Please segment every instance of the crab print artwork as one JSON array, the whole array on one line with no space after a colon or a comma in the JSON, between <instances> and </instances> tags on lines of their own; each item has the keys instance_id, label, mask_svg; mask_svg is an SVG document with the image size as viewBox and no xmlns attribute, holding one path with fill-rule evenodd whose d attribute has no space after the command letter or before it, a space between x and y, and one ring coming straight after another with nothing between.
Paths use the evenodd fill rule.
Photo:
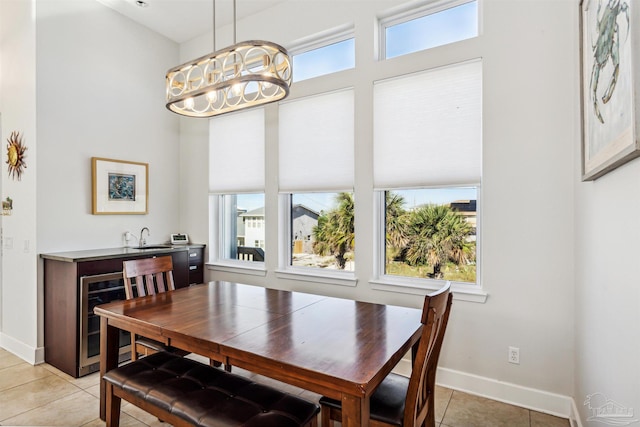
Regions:
<instances>
[{"instance_id":1,"label":"crab print artwork","mask_svg":"<svg viewBox=\"0 0 640 427\"><path fill-rule=\"evenodd\" d=\"M638 29L636 8L640 6L640 0L581 0L582 86L583 151L583 180L593 180L615 169L624 163L640 155L640 141L636 141L636 116L640 109L640 100L633 95L640 90L640 80L636 79L637 73L633 56L640 54L636 45L639 39L634 34Z\"/></svg>"},{"instance_id":2,"label":"crab print artwork","mask_svg":"<svg viewBox=\"0 0 640 427\"><path fill-rule=\"evenodd\" d=\"M598 4L596 28L597 30L597 38L592 46L593 58L593 63L590 82L591 97L593 105L594 113L601 123L605 122L600 110L599 105L600 100L605 104L609 102L615 90L620 70L620 27L618 20L620 16L626 17L626 30L624 36L624 40L628 39L629 29L629 7L627 3L620 0L609 0L603 9L601 0ZM598 88L601 77L609 77L609 82L600 98ZM601 73L610 61L613 68L609 76L601 76Z\"/></svg>"}]
</instances>

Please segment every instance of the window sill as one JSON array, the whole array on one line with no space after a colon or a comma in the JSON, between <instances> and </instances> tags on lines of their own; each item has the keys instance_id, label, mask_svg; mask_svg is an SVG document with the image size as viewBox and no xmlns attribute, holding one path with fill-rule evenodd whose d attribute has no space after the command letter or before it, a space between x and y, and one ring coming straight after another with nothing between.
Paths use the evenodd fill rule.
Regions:
<instances>
[{"instance_id":1,"label":"window sill","mask_svg":"<svg viewBox=\"0 0 640 427\"><path fill-rule=\"evenodd\" d=\"M280 269L275 271L276 277L284 279L337 285L353 287L357 286L357 279L354 273L344 273L336 272L332 273L327 270L322 270L322 273L312 273L299 269L288 269L284 270Z\"/></svg>"},{"instance_id":2,"label":"window sill","mask_svg":"<svg viewBox=\"0 0 640 427\"><path fill-rule=\"evenodd\" d=\"M433 291L438 289L437 287L397 282L398 283L392 283L387 281L373 280L370 283L373 289L377 290L418 295L425 295ZM488 298L488 294L475 286L456 283L452 283L451 288L454 300L480 303L484 304Z\"/></svg>"},{"instance_id":3,"label":"window sill","mask_svg":"<svg viewBox=\"0 0 640 427\"><path fill-rule=\"evenodd\" d=\"M264 263L259 263L251 262L250 264L246 262L214 262L212 263L208 263L207 267L209 270L226 272L257 276L266 276L266 271Z\"/></svg>"}]
</instances>

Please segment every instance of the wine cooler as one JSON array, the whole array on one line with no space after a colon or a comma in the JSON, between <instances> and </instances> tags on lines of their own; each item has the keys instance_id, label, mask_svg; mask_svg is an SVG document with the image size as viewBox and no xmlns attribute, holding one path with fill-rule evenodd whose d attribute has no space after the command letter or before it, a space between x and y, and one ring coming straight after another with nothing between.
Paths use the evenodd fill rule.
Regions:
<instances>
[{"instance_id":1,"label":"wine cooler","mask_svg":"<svg viewBox=\"0 0 640 427\"><path fill-rule=\"evenodd\" d=\"M125 293L122 272L82 276L80 280L80 302L79 307L80 311L79 356L79 377L99 370L100 348L100 317L94 314L93 310L95 306L117 300L125 300ZM120 331L120 360L124 361L130 357L130 334L125 331Z\"/></svg>"}]
</instances>

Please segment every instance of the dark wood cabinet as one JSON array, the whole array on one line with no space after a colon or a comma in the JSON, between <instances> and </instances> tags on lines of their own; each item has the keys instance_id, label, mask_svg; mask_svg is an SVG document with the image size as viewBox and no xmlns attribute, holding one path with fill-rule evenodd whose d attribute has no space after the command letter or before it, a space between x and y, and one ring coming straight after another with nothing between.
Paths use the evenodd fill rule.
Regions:
<instances>
[{"instance_id":1,"label":"dark wood cabinet","mask_svg":"<svg viewBox=\"0 0 640 427\"><path fill-rule=\"evenodd\" d=\"M45 361L73 377L77 377L99 370L99 346L99 320L93 317L93 306L118 299L124 299L124 290L121 276L123 260L168 255L172 256L174 280L177 288L186 287L193 283L203 283L203 245L181 247L162 251L145 251L120 249L97 251L83 251L41 255L44 262L44 317ZM128 348L128 336L122 336L122 348ZM129 354L124 354L123 359L127 358Z\"/></svg>"},{"instance_id":2,"label":"dark wood cabinet","mask_svg":"<svg viewBox=\"0 0 640 427\"><path fill-rule=\"evenodd\" d=\"M189 247L188 253L189 285L204 283L204 247Z\"/></svg>"}]
</instances>

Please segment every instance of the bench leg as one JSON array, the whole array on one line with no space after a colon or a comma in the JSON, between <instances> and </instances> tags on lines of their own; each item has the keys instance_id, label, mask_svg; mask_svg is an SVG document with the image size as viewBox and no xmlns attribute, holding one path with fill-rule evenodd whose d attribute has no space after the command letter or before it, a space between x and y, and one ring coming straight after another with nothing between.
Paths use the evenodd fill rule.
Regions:
<instances>
[{"instance_id":1,"label":"bench leg","mask_svg":"<svg viewBox=\"0 0 640 427\"><path fill-rule=\"evenodd\" d=\"M331 414L331 408L327 406L323 405L321 407L321 411L320 415L321 419L321 426L324 427L330 427L334 426L333 419L332 421Z\"/></svg>"},{"instance_id":2,"label":"bench leg","mask_svg":"<svg viewBox=\"0 0 640 427\"><path fill-rule=\"evenodd\" d=\"M119 427L120 412L121 406L121 398L114 394L113 386L110 382L106 382L106 427Z\"/></svg>"},{"instance_id":3,"label":"bench leg","mask_svg":"<svg viewBox=\"0 0 640 427\"><path fill-rule=\"evenodd\" d=\"M210 360L210 366L220 368L223 364L222 362L211 359ZM232 365L225 363L224 366L224 370L227 372L231 372L232 370Z\"/></svg>"}]
</instances>

